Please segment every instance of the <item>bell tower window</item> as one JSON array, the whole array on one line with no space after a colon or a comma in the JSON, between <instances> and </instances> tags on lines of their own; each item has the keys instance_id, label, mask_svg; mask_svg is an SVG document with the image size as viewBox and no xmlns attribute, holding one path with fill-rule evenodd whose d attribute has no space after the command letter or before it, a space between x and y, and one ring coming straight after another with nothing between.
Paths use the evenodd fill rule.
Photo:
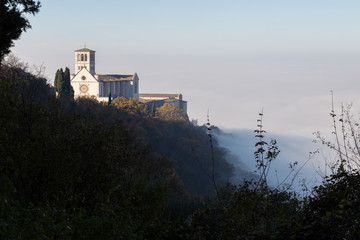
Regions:
<instances>
[{"instance_id":1,"label":"bell tower window","mask_svg":"<svg viewBox=\"0 0 360 240\"><path fill-rule=\"evenodd\" d=\"M77 50L75 50L75 73L77 73L82 70L80 69L86 68L93 76L95 73L95 51L88 49L85 46L85 48Z\"/></svg>"}]
</instances>

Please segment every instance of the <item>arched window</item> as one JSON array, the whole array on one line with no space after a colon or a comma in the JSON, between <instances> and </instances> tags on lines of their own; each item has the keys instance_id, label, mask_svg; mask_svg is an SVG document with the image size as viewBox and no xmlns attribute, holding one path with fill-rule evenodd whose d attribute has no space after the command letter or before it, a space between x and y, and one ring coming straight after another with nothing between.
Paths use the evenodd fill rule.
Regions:
<instances>
[{"instance_id":1,"label":"arched window","mask_svg":"<svg viewBox=\"0 0 360 240\"><path fill-rule=\"evenodd\" d=\"M85 61L87 61L87 54L85 54Z\"/></svg>"},{"instance_id":2,"label":"arched window","mask_svg":"<svg viewBox=\"0 0 360 240\"><path fill-rule=\"evenodd\" d=\"M84 61L84 56L85 55L81 54L81 61Z\"/></svg>"},{"instance_id":3,"label":"arched window","mask_svg":"<svg viewBox=\"0 0 360 240\"><path fill-rule=\"evenodd\" d=\"M80 54L78 54L77 57L77 61L80 61Z\"/></svg>"}]
</instances>

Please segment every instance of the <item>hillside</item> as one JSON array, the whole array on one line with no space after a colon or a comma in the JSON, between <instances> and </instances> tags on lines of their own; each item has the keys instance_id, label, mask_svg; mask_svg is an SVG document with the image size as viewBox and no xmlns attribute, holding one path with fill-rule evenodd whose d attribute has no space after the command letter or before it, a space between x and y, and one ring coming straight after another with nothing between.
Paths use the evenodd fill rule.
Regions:
<instances>
[{"instance_id":1,"label":"hillside","mask_svg":"<svg viewBox=\"0 0 360 240\"><path fill-rule=\"evenodd\" d=\"M186 205L191 195L210 196L214 194L214 186L206 174L211 171L209 140L203 127L193 125L186 121L169 121L143 116L119 109L113 106L104 106L91 99L81 99L75 102L66 97L55 98L54 91L47 84L45 79L34 76L20 69L2 66L0 84L0 120L1 126L0 141L1 200L8 203L1 206L3 219L13 219L5 223L14 228L6 228L5 236L16 235L18 231L31 238L33 223L46 232L48 224L56 224L57 231L64 232L69 226L81 229L91 228L90 235L104 227L104 217L109 221L120 221L125 222L115 230L130 234L140 229L145 232L149 226L158 225L169 199L179 199ZM233 174L231 165L226 162L224 150L215 146L215 165L218 185L224 184ZM27 221L22 229L18 229L17 221ZM97 233L103 236L107 234L104 229ZM73 236L77 236L77 231L69 230ZM13 209L22 209L20 212Z\"/></svg>"},{"instance_id":2,"label":"hillside","mask_svg":"<svg viewBox=\"0 0 360 240\"><path fill-rule=\"evenodd\" d=\"M325 237L331 239L357 239L359 224L359 171L345 161L319 186L314 187L308 197L301 198L294 192L268 187L266 180L245 181L239 184L224 184L236 174L233 167L226 160L228 153L218 146L213 134L207 136L206 127L194 125L182 118L163 120L158 115L150 116L134 101L121 105L103 105L91 99L72 100L66 96L55 97L54 92L47 84L45 79L30 74L19 68L2 65L0 74L0 239L228 239L319 239ZM265 159L274 156L270 150L265 154ZM244 171L242 176L253 176ZM218 131L212 126L212 132Z\"/></svg>"}]
</instances>

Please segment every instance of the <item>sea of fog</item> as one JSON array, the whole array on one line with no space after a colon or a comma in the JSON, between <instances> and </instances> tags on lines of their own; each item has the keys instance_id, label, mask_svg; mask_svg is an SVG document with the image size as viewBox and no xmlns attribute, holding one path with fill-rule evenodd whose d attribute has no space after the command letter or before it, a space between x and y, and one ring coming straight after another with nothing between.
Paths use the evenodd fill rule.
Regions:
<instances>
[{"instance_id":1,"label":"sea of fog","mask_svg":"<svg viewBox=\"0 0 360 240\"><path fill-rule=\"evenodd\" d=\"M269 143L271 139L276 139L280 152L279 156L272 162L268 177L269 184L274 187L286 187L284 183L291 184L291 189L301 193L305 193L321 183L324 176L330 173L327 165L332 162L334 158L331 153L330 149L317 143L314 143L314 139L302 137L297 137L280 134L266 134L265 141ZM213 132L216 137L220 146L226 148L229 152L228 160L240 172L244 170L254 173L256 164L254 154L256 150L255 144L258 140L255 136L253 130L225 129ZM238 183L244 181L238 177L235 169L235 175L231 182ZM291 169L290 165L295 163L297 162L296 166Z\"/></svg>"}]
</instances>

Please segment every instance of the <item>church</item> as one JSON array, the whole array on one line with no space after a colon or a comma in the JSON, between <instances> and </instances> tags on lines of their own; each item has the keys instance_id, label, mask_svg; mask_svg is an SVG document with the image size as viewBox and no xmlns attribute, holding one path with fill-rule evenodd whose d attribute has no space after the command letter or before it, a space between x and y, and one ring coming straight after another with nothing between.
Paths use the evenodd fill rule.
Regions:
<instances>
[{"instance_id":1,"label":"church","mask_svg":"<svg viewBox=\"0 0 360 240\"><path fill-rule=\"evenodd\" d=\"M74 98L85 97L91 97L96 99L99 101L108 101L110 95L113 99L120 96L124 96L127 98L133 98L139 100L139 78L137 74L129 75L107 74L97 74L95 71L95 51L86 48L75 50L75 74L71 74L70 81L74 91Z\"/></svg>"},{"instance_id":2,"label":"church","mask_svg":"<svg viewBox=\"0 0 360 240\"><path fill-rule=\"evenodd\" d=\"M160 107L165 103L169 103L173 104L178 108L182 110L185 116L187 116L187 101L184 101L181 94L139 93L139 78L137 74L129 75L107 74L97 74L95 71L95 51L87 48L83 48L75 51L75 74L71 74L70 81L74 91L74 98L87 97L94 98L101 102L108 101L110 95L113 100L117 97L123 96L128 99L133 98L142 103L147 104L150 108L154 103L156 107Z\"/></svg>"}]
</instances>

